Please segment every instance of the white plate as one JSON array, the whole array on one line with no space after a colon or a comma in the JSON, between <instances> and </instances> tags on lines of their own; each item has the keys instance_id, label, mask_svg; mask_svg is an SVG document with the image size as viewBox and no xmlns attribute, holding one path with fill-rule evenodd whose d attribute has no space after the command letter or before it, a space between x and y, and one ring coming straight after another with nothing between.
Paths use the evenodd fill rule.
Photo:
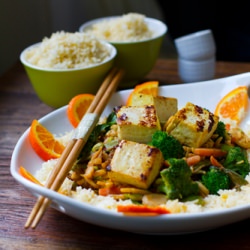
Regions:
<instances>
[{"instance_id":1,"label":"white plate","mask_svg":"<svg viewBox=\"0 0 250 250\"><path fill-rule=\"evenodd\" d=\"M28 141L28 129L21 137L16 145L12 156L10 169L12 176L32 193L36 196L39 194L49 197L53 202L53 207L66 214L82 221L109 228L117 229L131 232L147 234L178 234L199 232L215 228L239 221L250 217L250 204L243 206L215 211L190 214L172 214L149 217L143 217L128 216L89 205L75 200L42 187L31 182L22 177L18 172L19 167L22 165L35 175L36 170L41 166L42 160L35 154ZM160 87L160 95L178 98L178 104L179 108L183 107L188 101L206 108L213 112L220 98L226 94L227 92L240 85L250 85L250 73L245 73L230 77L214 80L196 83L165 86ZM72 128L67 119L66 112L66 107L63 107L38 120L47 127L51 131L57 135L71 130ZM114 106L124 104L131 90L126 90L116 93L113 97L110 103L104 112L104 115L108 115ZM243 124L243 126L250 117L248 116Z\"/></svg>"}]
</instances>

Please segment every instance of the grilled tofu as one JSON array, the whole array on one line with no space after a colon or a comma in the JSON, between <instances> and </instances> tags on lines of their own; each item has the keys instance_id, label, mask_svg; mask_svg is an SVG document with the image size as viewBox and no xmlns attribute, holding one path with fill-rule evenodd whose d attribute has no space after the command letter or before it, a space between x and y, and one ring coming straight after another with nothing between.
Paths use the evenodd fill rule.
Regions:
<instances>
[{"instance_id":1,"label":"grilled tofu","mask_svg":"<svg viewBox=\"0 0 250 250\"><path fill-rule=\"evenodd\" d=\"M165 125L165 130L171 135L181 142L184 145L191 147L199 147L203 145L211 136L214 132L217 126L219 119L219 117L208 111L208 110L188 102L185 107L181 109L174 115L169 119Z\"/></svg>"},{"instance_id":2,"label":"grilled tofu","mask_svg":"<svg viewBox=\"0 0 250 250\"><path fill-rule=\"evenodd\" d=\"M141 143L148 143L151 141L153 133L154 133L158 130L161 130L161 127L159 119L156 113L156 108L152 105L146 105L144 106L123 106L116 110L118 130L118 138L122 140L134 141Z\"/></svg>"},{"instance_id":3,"label":"grilled tofu","mask_svg":"<svg viewBox=\"0 0 250 250\"><path fill-rule=\"evenodd\" d=\"M119 145L116 149L113 157L110 164L111 170L108 174L113 181L131 185L139 188L146 189L150 186L156 177L158 175L163 162L163 157L161 151L155 147L144 144L128 141L122 140Z\"/></svg>"},{"instance_id":4,"label":"grilled tofu","mask_svg":"<svg viewBox=\"0 0 250 250\"><path fill-rule=\"evenodd\" d=\"M161 125L164 125L168 119L178 111L178 103L176 98L160 96L155 97L151 95L138 93L135 93L132 97L131 102L131 106L133 106L154 105L156 109L157 114L160 121Z\"/></svg>"}]
</instances>

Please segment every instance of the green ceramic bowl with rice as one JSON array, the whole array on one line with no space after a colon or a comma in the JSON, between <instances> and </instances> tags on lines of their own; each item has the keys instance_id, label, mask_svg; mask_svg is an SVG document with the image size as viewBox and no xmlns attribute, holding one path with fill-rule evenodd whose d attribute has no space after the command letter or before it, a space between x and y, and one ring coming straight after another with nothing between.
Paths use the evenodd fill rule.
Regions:
<instances>
[{"instance_id":1,"label":"green ceramic bowl with rice","mask_svg":"<svg viewBox=\"0 0 250 250\"><path fill-rule=\"evenodd\" d=\"M117 49L117 56L115 60L115 65L124 69L125 73L124 79L120 86L124 88L133 87L136 82L141 81L154 66L158 58L163 40L167 32L167 26L159 20L153 18L145 17L144 15L136 13L129 13L122 16L114 16L95 19L85 23L80 26L79 31L85 33L92 34L98 38L107 41Z\"/></svg>"},{"instance_id":2,"label":"green ceramic bowl with rice","mask_svg":"<svg viewBox=\"0 0 250 250\"><path fill-rule=\"evenodd\" d=\"M37 95L43 102L52 107L57 108L68 104L71 98L78 94L85 93L95 94L113 65L117 52L114 46L104 41L101 41L92 36L78 32L74 33L70 33L61 31L53 34L48 38L44 38L42 42L30 46L23 50L20 56L20 60L23 65L31 83Z\"/></svg>"}]
</instances>

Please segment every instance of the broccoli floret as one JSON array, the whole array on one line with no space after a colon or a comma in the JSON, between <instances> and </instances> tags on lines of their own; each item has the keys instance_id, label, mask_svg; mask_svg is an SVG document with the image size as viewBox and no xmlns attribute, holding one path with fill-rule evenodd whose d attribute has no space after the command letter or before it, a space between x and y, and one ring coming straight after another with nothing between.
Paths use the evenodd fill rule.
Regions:
<instances>
[{"instance_id":1,"label":"broccoli floret","mask_svg":"<svg viewBox=\"0 0 250 250\"><path fill-rule=\"evenodd\" d=\"M231 184L229 176L223 171L218 168L211 166L207 172L203 175L202 176L201 180L204 186L209 190L210 194L218 194L218 191L221 189L230 189L230 184Z\"/></svg>"},{"instance_id":2,"label":"broccoli floret","mask_svg":"<svg viewBox=\"0 0 250 250\"><path fill-rule=\"evenodd\" d=\"M160 149L162 153L165 160L166 160L170 158L182 158L184 155L184 150L180 142L172 136L167 133L163 131L157 131L153 134L152 138L151 145Z\"/></svg>"},{"instance_id":3,"label":"broccoli floret","mask_svg":"<svg viewBox=\"0 0 250 250\"><path fill-rule=\"evenodd\" d=\"M225 142L228 136L228 133L227 132L225 123L221 121L219 121L217 125L217 127L214 133L215 134L219 135L218 136L223 138L222 141L223 142Z\"/></svg>"},{"instance_id":4,"label":"broccoli floret","mask_svg":"<svg viewBox=\"0 0 250 250\"><path fill-rule=\"evenodd\" d=\"M192 174L191 170L184 159L182 159L170 158L169 160L168 158L169 167L161 171L160 173L162 180L158 190L165 193L169 199L179 199L181 200L190 196L197 195L199 194L199 187L197 183L190 178Z\"/></svg>"},{"instance_id":5,"label":"broccoli floret","mask_svg":"<svg viewBox=\"0 0 250 250\"><path fill-rule=\"evenodd\" d=\"M230 148L226 157L225 161L223 162L223 166L228 169L232 170L237 173L241 175L244 179L248 174L250 170L250 165L248 161L247 155L245 150L237 146Z\"/></svg>"}]
</instances>

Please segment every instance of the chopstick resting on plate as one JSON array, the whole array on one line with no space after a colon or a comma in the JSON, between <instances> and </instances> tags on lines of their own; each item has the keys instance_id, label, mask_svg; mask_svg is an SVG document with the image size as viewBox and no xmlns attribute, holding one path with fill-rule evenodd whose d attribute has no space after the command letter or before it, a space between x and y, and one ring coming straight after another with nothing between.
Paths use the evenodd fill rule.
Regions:
<instances>
[{"instance_id":1,"label":"chopstick resting on plate","mask_svg":"<svg viewBox=\"0 0 250 250\"><path fill-rule=\"evenodd\" d=\"M87 141L91 133L99 120L100 117L110 98L116 89L119 83L123 76L124 72L122 69L113 68L107 76L98 91L88 110L80 122L77 128L75 129L73 137L64 150L46 183L45 187L50 189L54 191L58 191L66 177L68 173L71 169L76 160ZM25 228L36 228L47 208L50 205L51 201L50 199L43 196L39 196L29 216L25 225Z\"/></svg>"}]
</instances>

